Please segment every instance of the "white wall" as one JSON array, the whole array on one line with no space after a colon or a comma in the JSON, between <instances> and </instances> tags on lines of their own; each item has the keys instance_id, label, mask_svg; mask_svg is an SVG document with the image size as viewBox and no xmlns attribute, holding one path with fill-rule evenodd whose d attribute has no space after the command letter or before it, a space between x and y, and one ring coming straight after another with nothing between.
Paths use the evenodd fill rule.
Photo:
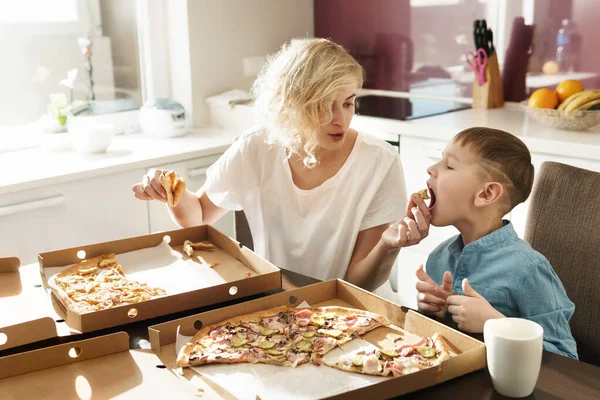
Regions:
<instances>
[{"instance_id":1,"label":"white wall","mask_svg":"<svg viewBox=\"0 0 600 400\"><path fill-rule=\"evenodd\" d=\"M189 43L191 62L193 117L194 126L208 124L208 112L205 101L206 97L235 88L248 90L254 78L245 77L243 71L243 57L263 56L274 52L284 43L295 37L314 36L314 17L313 0L188 0Z\"/></svg>"}]
</instances>

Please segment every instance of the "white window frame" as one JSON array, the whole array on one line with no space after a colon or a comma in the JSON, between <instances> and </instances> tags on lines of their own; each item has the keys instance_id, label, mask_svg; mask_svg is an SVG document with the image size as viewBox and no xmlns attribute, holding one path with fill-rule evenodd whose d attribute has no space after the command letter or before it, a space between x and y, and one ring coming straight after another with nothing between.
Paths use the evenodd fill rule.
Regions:
<instances>
[{"instance_id":1,"label":"white window frame","mask_svg":"<svg viewBox=\"0 0 600 400\"><path fill-rule=\"evenodd\" d=\"M193 121L193 108L191 63L187 1L173 0L138 0L138 41L142 90L142 96L144 100L155 98L169 98L182 104L186 111L186 117L187 121Z\"/></svg>"}]
</instances>

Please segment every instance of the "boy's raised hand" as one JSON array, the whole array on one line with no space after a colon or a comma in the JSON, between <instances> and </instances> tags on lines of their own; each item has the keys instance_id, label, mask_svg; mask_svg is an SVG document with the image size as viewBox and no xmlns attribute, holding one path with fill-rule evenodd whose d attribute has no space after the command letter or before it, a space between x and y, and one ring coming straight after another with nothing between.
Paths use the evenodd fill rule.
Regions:
<instances>
[{"instance_id":1,"label":"boy's raised hand","mask_svg":"<svg viewBox=\"0 0 600 400\"><path fill-rule=\"evenodd\" d=\"M419 280L416 285L416 289L418 290L417 301L418 309L427 314L433 315L439 318L443 318L446 313L446 300L451 294L453 278L450 272L446 271L443 276L443 282L441 286L431 279L424 270L421 264L416 271L416 275Z\"/></svg>"},{"instance_id":2,"label":"boy's raised hand","mask_svg":"<svg viewBox=\"0 0 600 400\"><path fill-rule=\"evenodd\" d=\"M493 308L486 299L474 290L470 285L466 277L462 282L462 289L465 295L453 295L448 297L446 301L448 306L448 310L452 315L452 319L458 324L458 328L464 331L474 333L482 333L484 324L488 319L503 318L505 316Z\"/></svg>"},{"instance_id":3,"label":"boy's raised hand","mask_svg":"<svg viewBox=\"0 0 600 400\"><path fill-rule=\"evenodd\" d=\"M418 194L412 194L407 206L406 212L404 218L389 226L382 236L382 240L388 249L394 249L411 246L417 244L428 235L431 219L431 213L424 201Z\"/></svg>"}]
</instances>

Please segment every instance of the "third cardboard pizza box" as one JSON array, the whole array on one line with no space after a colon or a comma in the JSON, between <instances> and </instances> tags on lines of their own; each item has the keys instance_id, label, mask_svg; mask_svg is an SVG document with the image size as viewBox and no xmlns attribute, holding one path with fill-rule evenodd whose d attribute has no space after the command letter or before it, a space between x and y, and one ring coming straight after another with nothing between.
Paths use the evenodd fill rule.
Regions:
<instances>
[{"instance_id":1,"label":"third cardboard pizza box","mask_svg":"<svg viewBox=\"0 0 600 400\"><path fill-rule=\"evenodd\" d=\"M129 336L124 331L34 350L7 356L0 357L0 399L42 399L53 400L76 399L168 399L197 399L203 392L165 370L156 356L147 350L129 350ZM207 391L207 399L212 394Z\"/></svg>"},{"instance_id":2,"label":"third cardboard pizza box","mask_svg":"<svg viewBox=\"0 0 600 400\"><path fill-rule=\"evenodd\" d=\"M58 315L63 317L69 327L77 332L88 332L223 302L281 288L281 270L210 225L194 227L60 250L39 254L39 271L44 285L51 291L54 308Z\"/></svg>"}]
</instances>

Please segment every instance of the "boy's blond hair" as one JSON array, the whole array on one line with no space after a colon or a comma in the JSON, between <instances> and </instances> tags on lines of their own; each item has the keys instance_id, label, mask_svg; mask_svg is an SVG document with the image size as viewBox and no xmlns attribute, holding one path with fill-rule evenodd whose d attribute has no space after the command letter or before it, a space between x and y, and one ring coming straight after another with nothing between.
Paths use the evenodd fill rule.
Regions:
<instances>
[{"instance_id":1,"label":"boy's blond hair","mask_svg":"<svg viewBox=\"0 0 600 400\"><path fill-rule=\"evenodd\" d=\"M483 170L490 176L502 184L507 195L503 205L505 206L504 213L511 211L517 205L525 201L529 196L532 188L534 177L534 168L531 162L531 155L526 145L517 137L507 132L501 130L483 127L474 127L462 131L453 138L453 142L463 146L469 146L481 158Z\"/></svg>"},{"instance_id":2,"label":"boy's blond hair","mask_svg":"<svg viewBox=\"0 0 600 400\"><path fill-rule=\"evenodd\" d=\"M326 39L307 39L296 45L285 45L275 54L270 57L261 71L252 88L255 105L262 118L264 127L270 139L281 143L291 152L300 155L307 167L314 167L318 162L315 155L318 144L317 138L323 118L327 117L329 122L332 117L332 103L337 92L343 85L356 84L357 88L362 86L364 78L363 68L344 48Z\"/></svg>"}]
</instances>

